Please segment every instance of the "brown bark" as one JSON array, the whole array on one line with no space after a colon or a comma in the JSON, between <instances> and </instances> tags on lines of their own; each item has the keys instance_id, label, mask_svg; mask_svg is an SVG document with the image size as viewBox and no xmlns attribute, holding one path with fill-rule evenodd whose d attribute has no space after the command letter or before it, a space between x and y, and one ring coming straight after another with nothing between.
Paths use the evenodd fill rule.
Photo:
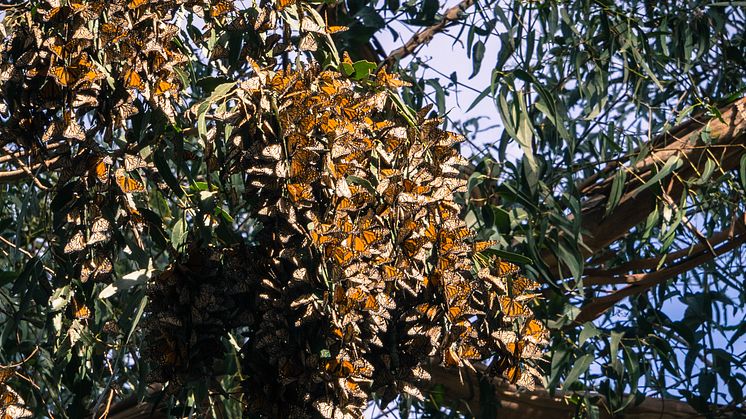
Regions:
<instances>
[{"instance_id":1,"label":"brown bark","mask_svg":"<svg viewBox=\"0 0 746 419\"><path fill-rule=\"evenodd\" d=\"M391 64L413 53L419 48L429 43L436 34L445 30L448 24L457 20L463 16L463 12L469 8L474 4L474 0L462 0L460 3L446 10L440 21L433 25L417 32L401 47L394 50L386 57L385 62Z\"/></svg>"},{"instance_id":2,"label":"brown bark","mask_svg":"<svg viewBox=\"0 0 746 419\"><path fill-rule=\"evenodd\" d=\"M681 180L696 178L709 158L716 158L723 172L737 168L746 149L746 97L720 108L721 118L707 118L701 115L696 116L653 139L650 156L625 169L628 173L625 191L616 208L606 215L605 204L609 199L613 178L609 176L599 182L582 184L581 193L588 203L595 203L584 207L581 214L585 258L597 253L613 242L625 236L654 210L661 194L654 186L636 194L634 190L654 175L656 167L660 168L671 156L679 156L685 162L680 169L660 180L668 196L676 203L685 191L685 185ZM558 258L547 251L541 258L552 272L558 273ZM703 144L700 135L702 130L709 126L712 144Z\"/></svg>"},{"instance_id":3,"label":"brown bark","mask_svg":"<svg viewBox=\"0 0 746 419\"><path fill-rule=\"evenodd\" d=\"M522 391L502 380L493 382L496 392L495 396L499 405L495 406L496 416L501 419L571 419L576 409L566 399L570 394L559 391L554 395L550 395L544 388L531 391ZM483 407L480 399L478 379L476 373L466 370L461 370L462 382L453 370L439 367L430 369L433 383L443 386L442 391L454 405L479 417ZM704 417L686 403L674 400L654 398L647 398L640 405L629 407L624 410L624 419L672 419ZM607 409L605 400L597 394L591 394L599 399L598 405L601 419L610 419L614 417Z\"/></svg>"}]
</instances>

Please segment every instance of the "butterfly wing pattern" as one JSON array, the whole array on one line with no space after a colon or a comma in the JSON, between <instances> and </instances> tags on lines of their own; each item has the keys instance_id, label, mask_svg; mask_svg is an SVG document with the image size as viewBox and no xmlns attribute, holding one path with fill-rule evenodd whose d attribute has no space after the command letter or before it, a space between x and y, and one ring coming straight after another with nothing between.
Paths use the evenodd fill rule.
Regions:
<instances>
[{"instance_id":1,"label":"butterfly wing pattern","mask_svg":"<svg viewBox=\"0 0 746 419\"><path fill-rule=\"evenodd\" d=\"M539 377L534 366L546 341L544 328L531 311L537 283L521 277L518 267L502 259L481 255L496 242L476 240L462 220L452 194L466 190L458 168L466 162L454 147L461 139L440 129L441 120L425 118L429 108L416 113L413 126L394 107L388 88L401 85L396 76L381 72L371 80L378 88L364 88L339 73L312 65L296 70L271 71L256 67L257 76L242 83L226 101L235 105L233 118L247 124L236 128L230 143L246 145L235 151L231 172L245 175L246 195L252 196L258 221L265 227L256 234L257 247L232 253L234 259L223 258L231 283L246 283L251 296L248 342L242 350L246 400L249 412L272 417L306 417L310 408L325 417L360 417L372 391L389 401L403 391L416 397L424 397L419 389L427 379L426 367L433 362L452 367L474 368L473 363L494 359L491 371L516 384L531 388ZM152 291L149 319L167 316L158 296L167 291ZM156 322L149 325L150 336L161 335L168 325ZM291 136L279 136L272 130L255 130L257 126L280 127ZM501 331L511 331L522 350L512 347ZM173 379L173 369L162 368L160 379ZM270 97L276 102L276 111L261 106ZM476 269L477 254L484 268ZM172 271L167 279L177 286ZM308 352L312 346L322 350Z\"/></svg>"}]
</instances>

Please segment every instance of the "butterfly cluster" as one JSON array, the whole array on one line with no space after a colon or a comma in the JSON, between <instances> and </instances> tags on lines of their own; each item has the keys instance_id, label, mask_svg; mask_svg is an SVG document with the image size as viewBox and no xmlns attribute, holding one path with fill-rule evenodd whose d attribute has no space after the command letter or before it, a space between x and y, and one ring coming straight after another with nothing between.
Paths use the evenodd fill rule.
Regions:
<instances>
[{"instance_id":1,"label":"butterfly cluster","mask_svg":"<svg viewBox=\"0 0 746 419\"><path fill-rule=\"evenodd\" d=\"M195 247L189 251L184 259L173 264L148 285L147 292L150 301L142 327L145 332L141 352L143 356L151 361L147 379L151 382L171 383L170 390L178 390L180 385L217 375L215 361L224 359L224 347L221 340L229 331L252 324L250 312L243 308L249 298L248 275L245 266L235 267L239 260L236 250L226 249L219 251ZM248 255L241 253L241 260Z\"/></svg>"},{"instance_id":2,"label":"butterfly cluster","mask_svg":"<svg viewBox=\"0 0 746 419\"><path fill-rule=\"evenodd\" d=\"M177 69L187 59L172 42L180 29L172 23L178 8L187 3L181 0L167 1L125 0L114 1L44 0L20 3L4 10L4 37L0 42L0 117L0 133L4 149L22 156L10 163L31 169L39 187L53 189L54 230L58 240L53 253L62 265L74 260L75 279L105 281L111 277L114 259L122 244L121 228L129 228L139 243L142 218L134 201L137 194L145 191L144 171L154 172L128 137L132 119L145 107L172 121L176 118L177 94L183 84Z\"/></svg>"},{"instance_id":3,"label":"butterfly cluster","mask_svg":"<svg viewBox=\"0 0 746 419\"><path fill-rule=\"evenodd\" d=\"M455 148L461 137L440 129L441 120L427 118L428 108L416 113L397 105L389 89L404 83L382 70L364 83L356 83L337 72L313 66L292 70L275 71L255 67L256 76L242 82L227 96L212 120L231 125L231 174L241 174L256 217L262 226L255 238L257 246L243 255L251 266L242 281L249 289L249 299L241 306L250 313L245 345L242 349L245 395L249 412L272 417L306 417L315 412L325 417L359 417L373 391L385 401L403 393L423 399L421 388L429 380L428 365L473 368L473 363L491 359L491 372L526 387L532 387L540 374L532 365L540 356L547 332L529 308L539 284L519 274L518 267L487 252L493 242L478 241L460 218L461 209L453 195L466 190L460 167L466 163Z\"/></svg>"}]
</instances>

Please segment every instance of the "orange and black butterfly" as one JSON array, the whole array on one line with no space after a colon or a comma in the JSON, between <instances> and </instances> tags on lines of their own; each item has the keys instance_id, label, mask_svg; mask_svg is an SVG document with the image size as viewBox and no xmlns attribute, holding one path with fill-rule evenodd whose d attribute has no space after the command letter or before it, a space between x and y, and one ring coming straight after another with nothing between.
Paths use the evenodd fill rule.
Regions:
<instances>
[{"instance_id":1,"label":"orange and black butterfly","mask_svg":"<svg viewBox=\"0 0 746 419\"><path fill-rule=\"evenodd\" d=\"M162 79L161 80L160 78L155 87L154 94L156 96L164 95L166 93L172 90L176 87L175 84L172 83Z\"/></svg>"},{"instance_id":2,"label":"orange and black butterfly","mask_svg":"<svg viewBox=\"0 0 746 419\"><path fill-rule=\"evenodd\" d=\"M128 4L127 6L128 8L133 10L138 8L147 3L149 3L149 0L131 0Z\"/></svg>"},{"instance_id":3,"label":"orange and black butterfly","mask_svg":"<svg viewBox=\"0 0 746 419\"><path fill-rule=\"evenodd\" d=\"M108 182L109 170L111 159L108 157L98 159L93 171L96 177L100 182L104 183Z\"/></svg>"},{"instance_id":4,"label":"orange and black butterfly","mask_svg":"<svg viewBox=\"0 0 746 419\"><path fill-rule=\"evenodd\" d=\"M116 183L125 194L128 194L134 192L141 192L145 191L145 187L143 183L125 174L125 171L122 169L117 169L115 175Z\"/></svg>"},{"instance_id":5,"label":"orange and black butterfly","mask_svg":"<svg viewBox=\"0 0 746 419\"><path fill-rule=\"evenodd\" d=\"M498 260L497 267L497 276L507 276L518 272L519 270L518 266L509 262L502 260Z\"/></svg>"},{"instance_id":6,"label":"orange and black butterfly","mask_svg":"<svg viewBox=\"0 0 746 419\"><path fill-rule=\"evenodd\" d=\"M353 259L355 255L352 250L342 246L330 246L325 249L327 256L333 258L334 261L341 266L345 266L349 264Z\"/></svg>"},{"instance_id":7,"label":"orange and black butterfly","mask_svg":"<svg viewBox=\"0 0 746 419\"><path fill-rule=\"evenodd\" d=\"M547 331L542 323L535 319L530 319L524 326L521 333L524 338L529 341L537 344L541 344L546 342Z\"/></svg>"},{"instance_id":8,"label":"orange and black butterfly","mask_svg":"<svg viewBox=\"0 0 746 419\"><path fill-rule=\"evenodd\" d=\"M498 244L500 242L490 240L488 241L478 241L473 243L472 247L474 252L477 253L481 252L489 248Z\"/></svg>"},{"instance_id":9,"label":"orange and black butterfly","mask_svg":"<svg viewBox=\"0 0 746 419\"><path fill-rule=\"evenodd\" d=\"M80 320L85 319L89 319L91 316L91 311L86 305L78 303L77 299L73 297L72 302L72 314L74 318Z\"/></svg>"},{"instance_id":10,"label":"orange and black butterfly","mask_svg":"<svg viewBox=\"0 0 746 419\"><path fill-rule=\"evenodd\" d=\"M521 303L510 297L506 296L499 296L499 302L500 308L503 314L504 318L508 319L518 317L524 317L531 314L531 311Z\"/></svg>"},{"instance_id":11,"label":"orange and black butterfly","mask_svg":"<svg viewBox=\"0 0 746 419\"><path fill-rule=\"evenodd\" d=\"M85 249L86 245L86 241L83 232L78 231L70 240L64 247L64 253L68 254L81 251Z\"/></svg>"},{"instance_id":12,"label":"orange and black butterfly","mask_svg":"<svg viewBox=\"0 0 746 419\"><path fill-rule=\"evenodd\" d=\"M312 201L314 197L313 195L311 186L309 184L301 183L292 183L287 185L287 189L291 200L296 204L305 202Z\"/></svg>"},{"instance_id":13,"label":"orange and black butterfly","mask_svg":"<svg viewBox=\"0 0 746 419\"><path fill-rule=\"evenodd\" d=\"M123 79L125 83L125 87L129 89L145 90L145 84L139 73L131 69L125 72Z\"/></svg>"},{"instance_id":14,"label":"orange and black butterfly","mask_svg":"<svg viewBox=\"0 0 746 419\"><path fill-rule=\"evenodd\" d=\"M72 85L75 82L73 73L65 66L54 66L49 69L49 73L55 80L59 85L64 87Z\"/></svg>"},{"instance_id":15,"label":"orange and black butterfly","mask_svg":"<svg viewBox=\"0 0 746 419\"><path fill-rule=\"evenodd\" d=\"M512 296L518 296L522 294L526 291L536 290L540 286L537 282L530 279L524 276L518 276L518 277L509 282L509 288Z\"/></svg>"},{"instance_id":16,"label":"orange and black butterfly","mask_svg":"<svg viewBox=\"0 0 746 419\"><path fill-rule=\"evenodd\" d=\"M221 0L214 4L211 8L210 12L212 17L217 17L228 13L234 10L234 6L232 1L226 0Z\"/></svg>"}]
</instances>

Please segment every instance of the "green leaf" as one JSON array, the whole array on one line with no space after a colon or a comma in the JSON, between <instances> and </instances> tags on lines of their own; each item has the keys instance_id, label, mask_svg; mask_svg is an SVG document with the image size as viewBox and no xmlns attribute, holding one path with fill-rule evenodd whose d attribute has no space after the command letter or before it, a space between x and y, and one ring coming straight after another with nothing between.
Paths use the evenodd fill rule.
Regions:
<instances>
[{"instance_id":1,"label":"green leaf","mask_svg":"<svg viewBox=\"0 0 746 419\"><path fill-rule=\"evenodd\" d=\"M651 186L657 183L662 179L667 176L672 172L677 169L683 165L682 159L676 155L669 158L664 165L658 172L642 185L629 194L633 198Z\"/></svg>"},{"instance_id":2,"label":"green leaf","mask_svg":"<svg viewBox=\"0 0 746 419\"><path fill-rule=\"evenodd\" d=\"M616 173L613 178L610 192L608 200L606 204L605 215L608 215L618 204L621 197L623 193L626 180L626 170L623 168Z\"/></svg>"},{"instance_id":3,"label":"green leaf","mask_svg":"<svg viewBox=\"0 0 746 419\"><path fill-rule=\"evenodd\" d=\"M181 247L185 244L188 236L186 221L182 216L176 223L173 228L171 234L171 241L173 248L180 252Z\"/></svg>"},{"instance_id":4,"label":"green leaf","mask_svg":"<svg viewBox=\"0 0 746 419\"><path fill-rule=\"evenodd\" d=\"M375 63L364 60L356 61L352 66L354 70L354 74L353 78L356 80L361 80L366 79L376 70L377 66Z\"/></svg>"},{"instance_id":5,"label":"green leaf","mask_svg":"<svg viewBox=\"0 0 746 419\"><path fill-rule=\"evenodd\" d=\"M599 335L600 331L594 326L592 322L588 322L583 325L583 329L581 331L578 342L579 345L583 345L588 339Z\"/></svg>"},{"instance_id":6,"label":"green leaf","mask_svg":"<svg viewBox=\"0 0 746 419\"><path fill-rule=\"evenodd\" d=\"M472 73L469 78L473 78L479 72L486 51L485 44L480 40L473 45L472 50L472 66L473 68Z\"/></svg>"},{"instance_id":7,"label":"green leaf","mask_svg":"<svg viewBox=\"0 0 746 419\"><path fill-rule=\"evenodd\" d=\"M520 264L528 265L534 263L531 259L523 255L516 253L500 249L494 249L490 248L483 251L482 253L489 256L496 256L506 260Z\"/></svg>"},{"instance_id":8,"label":"green leaf","mask_svg":"<svg viewBox=\"0 0 746 419\"><path fill-rule=\"evenodd\" d=\"M595 358L594 354L585 354L576 360L571 370L568 374L562 386L563 389L566 390L583 374L585 373L593 362Z\"/></svg>"}]
</instances>

